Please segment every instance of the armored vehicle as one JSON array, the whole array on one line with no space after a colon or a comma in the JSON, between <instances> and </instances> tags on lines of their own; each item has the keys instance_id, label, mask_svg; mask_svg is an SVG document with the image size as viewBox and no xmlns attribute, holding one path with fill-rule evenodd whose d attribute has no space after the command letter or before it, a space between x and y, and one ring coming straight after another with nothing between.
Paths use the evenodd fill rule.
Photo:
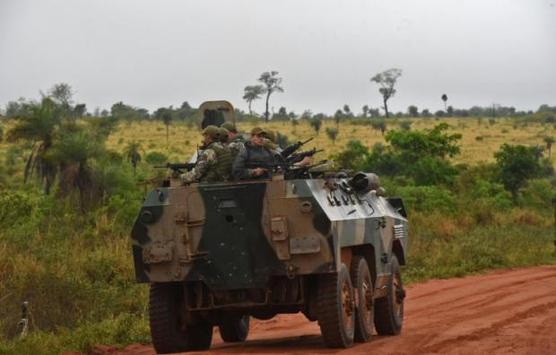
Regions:
<instances>
[{"instance_id":1,"label":"armored vehicle","mask_svg":"<svg viewBox=\"0 0 556 355\"><path fill-rule=\"evenodd\" d=\"M325 344L330 347L349 347L356 341L366 342L375 330L382 335L394 335L401 332L405 294L399 268L406 263L408 228L405 208L401 199L384 197L375 174L359 173L349 178L343 174L324 173L313 167L301 173L276 174L270 179L183 186L178 179L169 178L159 187L148 193L132 230L133 257L137 282L150 283L149 312L152 339L156 352L166 353L208 349L211 344L214 325L218 327L223 340L227 342L243 342L248 335L250 318L269 319L277 314L302 312L310 321L318 321Z\"/></svg>"}]
</instances>

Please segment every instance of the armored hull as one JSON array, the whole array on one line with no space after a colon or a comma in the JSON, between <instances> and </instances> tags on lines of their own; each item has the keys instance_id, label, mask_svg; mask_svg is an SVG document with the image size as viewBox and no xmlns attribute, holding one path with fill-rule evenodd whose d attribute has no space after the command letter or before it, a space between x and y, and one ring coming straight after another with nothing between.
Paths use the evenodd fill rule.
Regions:
<instances>
[{"instance_id":1,"label":"armored hull","mask_svg":"<svg viewBox=\"0 0 556 355\"><path fill-rule=\"evenodd\" d=\"M230 183L159 187L147 195L132 232L134 262L137 281L151 283L155 289L169 287L180 305L178 313L186 314L180 327L187 333L187 327L202 323L206 329L216 325L226 332L222 319L228 319L229 327L235 329L250 316L267 319L278 313L303 312L309 320L319 320L325 342L331 346L349 346L357 338L367 340L372 331L356 324L364 312L377 323L377 306L382 300L390 310L383 318L397 316L397 324L381 333L387 334L400 332L403 315L403 288L398 265L405 265L408 236L408 223L401 199L381 197L380 190L357 190L349 178L283 180L279 177L271 180ZM353 321L352 333L338 337L326 324L330 306L322 296L327 292L336 294L335 300L343 304L344 319ZM194 349L192 344L168 348L168 341L160 341L158 351ZM243 340L247 334L230 332L232 341ZM368 274L362 282L360 272ZM363 298L365 305L355 304ZM342 274L350 275L343 282ZM155 330L152 339L157 344Z\"/></svg>"}]
</instances>

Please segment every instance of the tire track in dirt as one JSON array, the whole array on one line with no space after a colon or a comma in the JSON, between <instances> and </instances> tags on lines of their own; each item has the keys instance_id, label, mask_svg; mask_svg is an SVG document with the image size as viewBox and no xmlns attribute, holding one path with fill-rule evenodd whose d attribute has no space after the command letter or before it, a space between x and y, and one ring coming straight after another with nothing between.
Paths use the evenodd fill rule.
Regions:
<instances>
[{"instance_id":1,"label":"tire track in dirt","mask_svg":"<svg viewBox=\"0 0 556 355\"><path fill-rule=\"evenodd\" d=\"M247 342L240 344L223 343L215 330L213 345L208 354L241 353L264 354L329 354L333 353L352 354L472 354L556 354L556 266L542 266L533 268L498 271L487 274L456 279L434 280L407 287L406 314L402 335L393 337L375 336L369 343L357 344L351 349L328 349L324 347L317 323L308 322L302 314L280 315L268 321L252 321L252 328ZM154 351L151 346L134 344L122 350L106 347L93 349L94 354L129 354L152 355Z\"/></svg>"}]
</instances>

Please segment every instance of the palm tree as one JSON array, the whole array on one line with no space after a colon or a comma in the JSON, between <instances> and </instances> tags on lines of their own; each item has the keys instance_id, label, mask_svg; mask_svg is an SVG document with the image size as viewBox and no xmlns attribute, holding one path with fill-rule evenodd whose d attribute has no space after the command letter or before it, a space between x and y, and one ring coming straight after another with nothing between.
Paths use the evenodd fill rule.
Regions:
<instances>
[{"instance_id":1,"label":"palm tree","mask_svg":"<svg viewBox=\"0 0 556 355\"><path fill-rule=\"evenodd\" d=\"M254 85L252 86L246 86L244 89L244 93L243 98L248 104L249 114L252 115L252 112L251 105L254 100L260 99L261 95L263 94L264 90L263 86L259 85Z\"/></svg>"},{"instance_id":2,"label":"palm tree","mask_svg":"<svg viewBox=\"0 0 556 355\"><path fill-rule=\"evenodd\" d=\"M15 126L7 133L7 140L13 142L21 140L31 142L32 144L31 152L26 161L24 173L24 182L27 182L30 176L34 174L38 177L42 184L45 193L49 194L57 172L56 165L48 159L48 155L53 145L54 137L62 121L60 109L51 98L46 97L39 103L31 104L29 108L29 114L15 118L16 122Z\"/></svg>"},{"instance_id":3,"label":"palm tree","mask_svg":"<svg viewBox=\"0 0 556 355\"><path fill-rule=\"evenodd\" d=\"M172 114L171 109L168 109L164 111L161 117L161 118L163 122L166 127L166 147L168 150L169 142L169 127L172 120Z\"/></svg>"},{"instance_id":4,"label":"palm tree","mask_svg":"<svg viewBox=\"0 0 556 355\"><path fill-rule=\"evenodd\" d=\"M70 196L73 191L77 189L79 196L79 204L82 212L85 212L87 206L98 198L92 169L90 165L91 160L96 159L104 154L104 141L96 139L94 134L87 128L75 125L67 125L61 128L59 136L48 155L49 160L57 166L59 172L58 189L58 193L62 196Z\"/></svg>"},{"instance_id":5,"label":"palm tree","mask_svg":"<svg viewBox=\"0 0 556 355\"><path fill-rule=\"evenodd\" d=\"M124 149L124 154L126 158L131 164L133 168L134 175L136 174L136 170L137 164L141 161L142 157L140 152L141 150L141 145L138 141L133 141L128 143L126 147Z\"/></svg>"},{"instance_id":6,"label":"palm tree","mask_svg":"<svg viewBox=\"0 0 556 355\"><path fill-rule=\"evenodd\" d=\"M445 110L446 111L447 111L447 107L446 106L448 98L446 94L443 94L441 97L442 101L444 102Z\"/></svg>"}]
</instances>

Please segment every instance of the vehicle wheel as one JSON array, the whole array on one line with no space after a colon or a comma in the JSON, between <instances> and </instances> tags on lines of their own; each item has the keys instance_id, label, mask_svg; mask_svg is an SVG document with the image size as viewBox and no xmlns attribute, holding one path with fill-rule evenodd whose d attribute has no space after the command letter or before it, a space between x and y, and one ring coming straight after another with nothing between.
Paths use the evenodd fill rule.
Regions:
<instances>
[{"instance_id":1,"label":"vehicle wheel","mask_svg":"<svg viewBox=\"0 0 556 355\"><path fill-rule=\"evenodd\" d=\"M322 275L319 280L318 289L318 306L317 315L318 321L325 344L329 347L341 347L346 348L352 346L354 338L355 316L354 293L349 273L344 263L340 268L336 274L332 274Z\"/></svg>"},{"instance_id":2,"label":"vehicle wheel","mask_svg":"<svg viewBox=\"0 0 556 355\"><path fill-rule=\"evenodd\" d=\"M249 315L244 315L243 317L226 320L218 326L222 339L226 342L241 342L245 341L248 335L249 331L250 318Z\"/></svg>"},{"instance_id":3,"label":"vehicle wheel","mask_svg":"<svg viewBox=\"0 0 556 355\"><path fill-rule=\"evenodd\" d=\"M394 254L391 260L391 275L392 275L386 285L386 296L382 298L375 300L375 325L378 335L395 335L399 334L402 328L404 307L405 290L403 288L400 266L396 256Z\"/></svg>"},{"instance_id":4,"label":"vehicle wheel","mask_svg":"<svg viewBox=\"0 0 556 355\"><path fill-rule=\"evenodd\" d=\"M154 283L150 285L149 309L149 313L151 334L153 345L157 353L169 353L182 352L190 350L205 350L211 347L212 336L212 326L207 323L201 323L194 325L186 325L185 320L185 316L183 290L181 285L169 283Z\"/></svg>"},{"instance_id":5,"label":"vehicle wheel","mask_svg":"<svg viewBox=\"0 0 556 355\"><path fill-rule=\"evenodd\" d=\"M374 289L368 265L364 257L360 256L354 256L352 260L351 269L351 276L353 285L355 286L356 298L355 333L354 337L356 342L366 342L371 338L374 326L374 304L373 299Z\"/></svg>"}]
</instances>

